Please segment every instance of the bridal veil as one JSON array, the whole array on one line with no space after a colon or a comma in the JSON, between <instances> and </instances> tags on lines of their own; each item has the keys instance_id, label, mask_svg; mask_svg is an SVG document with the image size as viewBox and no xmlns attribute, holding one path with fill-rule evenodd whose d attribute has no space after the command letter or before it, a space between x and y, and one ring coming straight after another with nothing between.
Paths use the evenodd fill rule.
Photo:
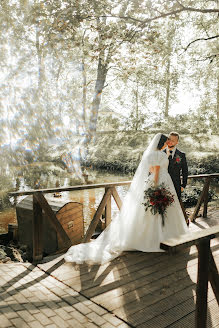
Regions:
<instances>
[{"instance_id":1,"label":"bridal veil","mask_svg":"<svg viewBox=\"0 0 219 328\"><path fill-rule=\"evenodd\" d=\"M72 262L80 264L85 262L92 264L102 264L110 261L119 256L124 251L133 250L132 245L133 238L138 238L135 234L136 229L141 229L141 226L136 227L136 219L140 213L138 212L144 210L142 205L145 186L145 182L149 174L149 168L153 165L159 165L159 151L157 151L157 146L161 137L161 133L156 134L143 154L142 158L135 174L129 189L123 201L123 204L119 214L114 218L112 220L109 226L99 235L97 239L87 243L82 243L78 245L71 246L65 255L64 258L66 262Z\"/></svg>"}]
</instances>

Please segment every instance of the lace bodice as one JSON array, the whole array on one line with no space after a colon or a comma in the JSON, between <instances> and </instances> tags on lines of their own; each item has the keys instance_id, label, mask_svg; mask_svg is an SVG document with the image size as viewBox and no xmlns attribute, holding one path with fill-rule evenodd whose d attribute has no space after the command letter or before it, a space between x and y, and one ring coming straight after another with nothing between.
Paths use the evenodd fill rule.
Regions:
<instances>
[{"instance_id":1,"label":"lace bodice","mask_svg":"<svg viewBox=\"0 0 219 328\"><path fill-rule=\"evenodd\" d=\"M152 166L160 166L160 169L164 169L167 170L168 168L169 161L167 156L166 153L165 153L161 151L155 151L151 153L149 158L148 159L149 165Z\"/></svg>"}]
</instances>

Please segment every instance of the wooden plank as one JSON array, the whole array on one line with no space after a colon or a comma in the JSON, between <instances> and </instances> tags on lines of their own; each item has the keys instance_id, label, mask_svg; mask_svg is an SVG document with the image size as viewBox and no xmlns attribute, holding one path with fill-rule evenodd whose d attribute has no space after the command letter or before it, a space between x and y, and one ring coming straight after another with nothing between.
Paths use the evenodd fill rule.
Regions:
<instances>
[{"instance_id":1,"label":"wooden plank","mask_svg":"<svg viewBox=\"0 0 219 328\"><path fill-rule=\"evenodd\" d=\"M160 315L165 317L166 314L168 318L168 311L176 311L176 307L178 307L178 311L179 317L176 319L179 319L188 314L190 310L194 311L195 305L194 284L187 274L184 279L179 280L175 281L175 279L170 281L170 285L164 288L160 287L160 289L152 289L157 285L153 284L148 286L149 291L152 286L151 292L147 292L141 298L136 290L135 299L134 298L134 291L133 294L133 299L131 303L127 303L126 296L125 294L122 300L121 298L120 307L112 311L118 316L124 320L128 314L129 322L135 326L137 326L142 323L148 322L148 320L152 320L154 327L157 327L154 321L155 318ZM185 308L183 303L188 301L190 298L192 306ZM163 279L163 283L165 286L166 281ZM208 298L214 298L214 295ZM192 326L194 328L194 320ZM169 325L164 325L165 328ZM125 303L123 306L123 299ZM112 303L114 300L112 297ZM101 305L104 306L102 303L101 301Z\"/></svg>"},{"instance_id":2,"label":"wooden plank","mask_svg":"<svg viewBox=\"0 0 219 328\"><path fill-rule=\"evenodd\" d=\"M210 243L210 239L201 241L197 247L198 249L198 274L196 292L196 302L195 323L195 327L198 328L206 328L207 312L208 281L209 261Z\"/></svg>"},{"instance_id":3,"label":"wooden plank","mask_svg":"<svg viewBox=\"0 0 219 328\"><path fill-rule=\"evenodd\" d=\"M211 284L211 286L214 292L218 305L219 305L219 275L215 261L211 251L210 250L209 259L209 280Z\"/></svg>"},{"instance_id":4,"label":"wooden plank","mask_svg":"<svg viewBox=\"0 0 219 328\"><path fill-rule=\"evenodd\" d=\"M76 217L83 217L83 212L82 208L74 211L67 210L69 211L64 212L64 214L59 212L56 213L56 216L63 219L64 220L69 218L73 218L72 219Z\"/></svg>"},{"instance_id":5,"label":"wooden plank","mask_svg":"<svg viewBox=\"0 0 219 328\"><path fill-rule=\"evenodd\" d=\"M106 227L110 224L111 220L112 211L111 208L111 196L110 196L106 204L105 213L105 221Z\"/></svg>"},{"instance_id":6,"label":"wooden plank","mask_svg":"<svg viewBox=\"0 0 219 328\"><path fill-rule=\"evenodd\" d=\"M209 187L208 182L209 177L205 182L203 188L203 189L197 203L193 213L191 217L191 221L194 221L195 220L197 216L201 206L204 200L206 193L207 188Z\"/></svg>"},{"instance_id":7,"label":"wooden plank","mask_svg":"<svg viewBox=\"0 0 219 328\"><path fill-rule=\"evenodd\" d=\"M95 295L95 287L99 294L92 299L95 303L105 307L110 312L112 307L113 313L124 320L131 326L135 327L141 325L148 328L172 327L177 328L185 327L190 328L194 328L194 319L195 295L194 291L197 271L197 254L196 247L192 246L191 253L188 249L176 254L175 256L171 256L165 253L155 254L136 252L126 252L125 255L105 265L80 265L76 267L66 264L55 270L51 269L53 275L75 290L80 291L81 295L88 296L92 287ZM218 247L215 239L211 241L214 243L214 255L219 252ZM190 323L188 320L188 325L184 325L183 319L190 316ZM212 291L208 296L210 303L212 299ZM215 306L215 300L214 305L215 317L218 309ZM218 256L214 259L218 263ZM132 259L132 265L129 264Z\"/></svg>"},{"instance_id":8,"label":"wooden plank","mask_svg":"<svg viewBox=\"0 0 219 328\"><path fill-rule=\"evenodd\" d=\"M169 313L175 311L176 316L170 316L171 320L171 328L173 321L177 321L182 319L183 317L188 315L189 313L193 312L193 315L191 327L194 328L195 297L193 294L194 286L191 284L189 284L189 278L183 280L185 281L180 280L178 285L181 285L181 281L185 287L178 290L178 287L174 294L174 289L172 293L165 296L165 292L161 291L162 295L162 299L158 300L157 302L152 299L151 305L149 301L141 310L134 313L134 314L127 311L130 318L128 322L137 326L141 324L146 323L150 320L151 325L156 317L160 318L161 316L165 317L169 317ZM209 301L211 301L215 298L211 290L209 292ZM166 327L170 322L165 322ZM191 306L187 306L188 302L190 302ZM189 327L182 325L178 327ZM149 299L151 299L152 295L149 295ZM187 281L187 287L185 283L186 283ZM117 316L118 314L116 310Z\"/></svg>"},{"instance_id":9,"label":"wooden plank","mask_svg":"<svg viewBox=\"0 0 219 328\"><path fill-rule=\"evenodd\" d=\"M78 215L78 214L82 214L83 212L82 206L81 208L74 208L76 209L72 208L70 211L70 209L66 211L60 212L59 210L56 214L56 216L62 217L63 219L70 216L74 217Z\"/></svg>"},{"instance_id":10,"label":"wooden plank","mask_svg":"<svg viewBox=\"0 0 219 328\"><path fill-rule=\"evenodd\" d=\"M99 220L102 214L108 200L111 196L111 188L107 189L95 214L88 228L84 238L83 241L84 242L88 242L92 236L95 230Z\"/></svg>"},{"instance_id":11,"label":"wooden plank","mask_svg":"<svg viewBox=\"0 0 219 328\"><path fill-rule=\"evenodd\" d=\"M207 209L208 203L209 193L208 195L209 191L209 185L210 187L211 178L208 177L206 180L206 186L204 198L204 205L203 214L203 218L207 218Z\"/></svg>"},{"instance_id":12,"label":"wooden plank","mask_svg":"<svg viewBox=\"0 0 219 328\"><path fill-rule=\"evenodd\" d=\"M167 311L163 313L159 313L159 306L157 309L157 315L152 318L153 319L145 320L141 325L135 324L135 327L142 328L158 328L177 327L177 323L179 323L181 319L193 313L193 321L191 325L188 327L194 328L194 306L195 306L193 297L190 297L190 298L174 306L174 305L168 310ZM178 324L178 328L186 328L189 326L179 325ZM132 321L132 317L128 314L128 322ZM213 328L212 327L211 324L209 327ZM192 293L192 288L191 290L191 295Z\"/></svg>"},{"instance_id":13,"label":"wooden plank","mask_svg":"<svg viewBox=\"0 0 219 328\"><path fill-rule=\"evenodd\" d=\"M61 208L60 208L58 212L63 214L63 215L67 212L76 210L81 209L83 208L83 204L79 203L69 203L71 204L66 204L66 206L64 206Z\"/></svg>"},{"instance_id":14,"label":"wooden plank","mask_svg":"<svg viewBox=\"0 0 219 328\"><path fill-rule=\"evenodd\" d=\"M194 286L194 282L188 279L188 272L186 268L186 259L179 258L178 265L175 262L171 264L170 260L165 261L159 268L159 264L148 267L149 271L139 279L139 274L138 265L136 265L136 271L132 282L126 283L125 276L120 277L122 289L118 287L119 290L110 290L106 293L100 294L92 300L101 304L105 307L109 299L111 299L110 310L114 310L120 306L122 311L124 307L132 314L147 306L152 302L157 301L175 293L178 288L182 289L188 286L188 284ZM191 267L196 276L197 269L196 268L196 262L191 261ZM133 273L130 273L128 278L133 277ZM138 303L136 303L136 294L138 297ZM87 297L90 294L85 291ZM191 268L189 271L191 275ZM185 278L185 284L183 282ZM143 304L145 300L146 304Z\"/></svg>"},{"instance_id":15,"label":"wooden plank","mask_svg":"<svg viewBox=\"0 0 219 328\"><path fill-rule=\"evenodd\" d=\"M115 310L110 309L118 316L124 319L128 316L130 318L129 322L135 326L145 322L148 320L157 316L161 313L165 318L165 311L170 310L179 305L180 312L178 313L182 316L187 314L184 311L184 306L182 302L186 301L190 298L193 302L193 311L194 309L194 294L193 296L194 288L194 282L197 271L196 266L193 265L193 274L190 269L187 273L186 266L183 271L184 278L182 280L180 275L178 277L178 269L174 275L169 276L169 282L167 283L166 279L162 279L158 285L156 281L148 285L148 290L145 290L145 295L141 296L138 292L143 290L141 289L137 290L133 290L132 297L132 301L130 304L127 300L127 296L126 294L121 297L120 308L117 307ZM95 302L104 306L108 307L106 303L100 302L95 298ZM212 292L208 299L213 299L214 297ZM113 303L116 299L109 295L109 296ZM155 324L154 322L154 327L158 327ZM194 328L194 320L192 326ZM161 287L163 282L163 288Z\"/></svg>"},{"instance_id":16,"label":"wooden plank","mask_svg":"<svg viewBox=\"0 0 219 328\"><path fill-rule=\"evenodd\" d=\"M207 327L212 328L218 328L219 326L219 314L217 302L214 299L209 302L208 303L208 312L207 323ZM189 328L194 328L194 323L195 313L193 310L191 313L183 317L182 318L171 325L171 328L180 328L184 327Z\"/></svg>"},{"instance_id":17,"label":"wooden plank","mask_svg":"<svg viewBox=\"0 0 219 328\"><path fill-rule=\"evenodd\" d=\"M43 220L42 209L39 204L34 194L33 197L33 261L34 263L39 261L42 260L43 256Z\"/></svg>"},{"instance_id":18,"label":"wooden plank","mask_svg":"<svg viewBox=\"0 0 219 328\"><path fill-rule=\"evenodd\" d=\"M167 239L169 240L163 241L160 245L161 249L172 251L178 250L183 248L193 246L191 245L196 245L201 241L204 239L211 239L215 238L219 236L219 225L217 225L200 231L196 231L189 234L185 234L180 236L177 238Z\"/></svg>"},{"instance_id":19,"label":"wooden plank","mask_svg":"<svg viewBox=\"0 0 219 328\"><path fill-rule=\"evenodd\" d=\"M68 225L69 224L75 228L79 227L83 227L83 218L82 216L74 218L71 217L73 216L70 216L64 219L60 218L60 219L58 218L62 226L64 225Z\"/></svg>"},{"instance_id":20,"label":"wooden plank","mask_svg":"<svg viewBox=\"0 0 219 328\"><path fill-rule=\"evenodd\" d=\"M188 261L186 259L181 257L176 261L170 261L168 256L162 263L163 256L153 259L148 258L145 262L140 262L127 269L129 270L123 269L114 271L114 278L108 279L108 277L103 277L104 282L100 285L98 278L93 282L86 281L86 286L83 290L87 297L94 297L94 301L101 300L102 303L105 299L106 304L109 299L113 299L110 310L113 310L116 299L112 291L117 288L122 287L117 293L117 297L121 299L120 303L124 307L127 299L129 303L133 296L135 301L135 295L138 294L139 300L142 295L144 295L148 285L150 284L149 288L150 292L153 285L156 290L160 291L162 287L163 279L170 277L176 279L175 275L176 269L179 273L176 278L181 279L185 276L188 276L188 272L184 269ZM197 258L196 261L192 261L190 262L196 273ZM132 280L133 284L130 284ZM132 304L132 310L134 307Z\"/></svg>"},{"instance_id":21,"label":"wooden plank","mask_svg":"<svg viewBox=\"0 0 219 328\"><path fill-rule=\"evenodd\" d=\"M60 208L59 212L65 213L63 212L68 211L76 207L81 206L83 207L83 204L78 202L68 202L67 204L66 202L62 208Z\"/></svg>"},{"instance_id":22,"label":"wooden plank","mask_svg":"<svg viewBox=\"0 0 219 328\"><path fill-rule=\"evenodd\" d=\"M189 175L188 178L189 179L205 178L209 177L214 178L219 176L219 173L210 173L212 174L207 174L193 175Z\"/></svg>"},{"instance_id":23,"label":"wooden plank","mask_svg":"<svg viewBox=\"0 0 219 328\"><path fill-rule=\"evenodd\" d=\"M106 183L101 184L97 184L81 185L64 187L56 188L38 189L37 191L39 192L46 193L50 193L68 191L74 191L90 189L105 188L110 188L116 186L120 186L127 185L131 184L132 181L124 181L120 182ZM29 191L11 192L10 195L12 196L31 195L35 193L36 191L37 190L27 190Z\"/></svg>"},{"instance_id":24,"label":"wooden plank","mask_svg":"<svg viewBox=\"0 0 219 328\"><path fill-rule=\"evenodd\" d=\"M99 276L100 274L102 278L106 272L107 275L107 272L111 271L115 265L119 272L118 276L121 278L122 277L130 272L132 272L136 271L136 263L142 262L142 266L149 266L153 260L155 255L146 257L140 252L131 252L128 254L120 257L120 258L113 261L112 262L100 267L96 265L96 272L94 269L95 267L93 267L94 273L95 277ZM89 271L89 275L88 273L88 269L86 265L81 265L80 268L80 272L76 271L72 271L72 268L69 276L68 272L66 277L69 277L68 276L77 278L79 275L81 280L86 281L92 279L92 275ZM158 264L158 262L161 261L161 257L159 255L156 260ZM106 266L106 271L103 272L103 271ZM63 274L62 272L62 277L64 277ZM149 254L147 255L151 255L153 254ZM100 272L98 272L99 270L100 268ZM148 260L145 259L147 258Z\"/></svg>"},{"instance_id":25,"label":"wooden plank","mask_svg":"<svg viewBox=\"0 0 219 328\"><path fill-rule=\"evenodd\" d=\"M118 193L115 187L113 188L112 189L112 194L115 201L119 209L120 210L121 210L122 204L122 202Z\"/></svg>"},{"instance_id":26,"label":"wooden plank","mask_svg":"<svg viewBox=\"0 0 219 328\"><path fill-rule=\"evenodd\" d=\"M41 192L35 192L34 196L37 200L41 207L44 211L51 223L53 225L61 239L63 243L63 247L69 247L71 246L71 242L69 238L56 216L53 211L49 205L47 201Z\"/></svg>"},{"instance_id":27,"label":"wooden plank","mask_svg":"<svg viewBox=\"0 0 219 328\"><path fill-rule=\"evenodd\" d=\"M118 186L127 185L131 184L132 181L123 181L121 182L106 183L100 184L94 184L84 185L72 186L55 188L39 189L38 190L39 192L46 193L50 193L68 191L73 191L89 189L101 188L105 188ZM214 174L210 174L192 175L188 176L188 179L197 179L211 177L211 178L215 178L219 176L219 173L212 173ZM29 191L11 192L8 194L11 196L31 195L37 191L35 190L27 190Z\"/></svg>"},{"instance_id":28,"label":"wooden plank","mask_svg":"<svg viewBox=\"0 0 219 328\"><path fill-rule=\"evenodd\" d=\"M188 266L186 269L186 259L182 260L180 257L177 264L173 263L170 269L167 261L163 267L155 266L151 268L150 274L143 276L143 278L139 278L137 274L134 281L123 285L124 279L126 277L121 277L121 285L116 291L113 288L106 293L100 294L92 299L103 306L109 308L111 312L115 310L117 315L121 315L125 306L126 311L134 317L134 313L147 307L147 306L169 297L174 296L177 291L180 291L189 286L194 290L194 282L197 272L197 261L190 261L191 263L189 269L189 276L188 273ZM90 296L90 291L85 291L86 296ZM112 300L110 305L107 305L109 299ZM136 302L136 294L138 298L138 302ZM115 287L112 283L110 287ZM168 262L171 263L172 260Z\"/></svg>"},{"instance_id":29,"label":"wooden plank","mask_svg":"<svg viewBox=\"0 0 219 328\"><path fill-rule=\"evenodd\" d=\"M83 225L80 225L82 224L76 226L75 224L74 226L74 222L72 225L71 221L69 225L69 223L65 223L63 224L62 222L62 225L68 235L70 234L68 233L72 234L70 235L75 234L79 232L83 232ZM70 239L70 236L69 237Z\"/></svg>"}]
</instances>

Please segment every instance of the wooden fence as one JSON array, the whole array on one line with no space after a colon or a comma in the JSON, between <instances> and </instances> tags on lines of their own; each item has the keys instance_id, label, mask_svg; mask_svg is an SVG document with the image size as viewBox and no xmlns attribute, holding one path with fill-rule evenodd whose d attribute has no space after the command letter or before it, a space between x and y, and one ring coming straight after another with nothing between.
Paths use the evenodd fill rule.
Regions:
<instances>
[{"instance_id":1,"label":"wooden fence","mask_svg":"<svg viewBox=\"0 0 219 328\"><path fill-rule=\"evenodd\" d=\"M160 245L161 248L170 252L173 253L177 250L189 247L196 244L198 251L198 270L196 292L196 301L195 324L195 328L206 328L207 318L207 308L208 286L208 280L210 282L218 304L219 306L219 276L216 264L213 257L210 246L210 241L211 239L219 237L219 224L210 228L205 229L188 234L183 235L178 238L165 241Z\"/></svg>"},{"instance_id":2,"label":"wooden fence","mask_svg":"<svg viewBox=\"0 0 219 328\"><path fill-rule=\"evenodd\" d=\"M130 185L131 181L125 181L123 182L109 183L85 185L74 186L34 190L15 192L11 192L10 195L15 197L23 195L33 195L33 262L39 262L43 257L43 249L42 230L43 222L42 211L44 211L63 243L63 250L71 246L71 242L69 238L44 196L44 194L57 192L87 190L89 189L104 188L105 190L103 197L99 205L89 226L83 239L83 242L88 242L91 238L96 228L99 221L104 213L106 227L111 222L111 198L113 197L119 209L122 207L122 202L116 189L119 186ZM214 174L192 175L187 178L190 179L204 179L204 184L203 189L194 211L190 219L194 221L198 214L202 204L204 202L203 217L207 217L208 195L209 187L212 179L219 177L219 172Z\"/></svg>"}]
</instances>

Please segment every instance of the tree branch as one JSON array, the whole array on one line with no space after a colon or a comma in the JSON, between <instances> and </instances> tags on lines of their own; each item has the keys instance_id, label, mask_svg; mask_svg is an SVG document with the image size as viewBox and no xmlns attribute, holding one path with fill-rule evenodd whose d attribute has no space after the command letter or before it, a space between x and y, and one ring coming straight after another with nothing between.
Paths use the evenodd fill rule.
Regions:
<instances>
[{"instance_id":1,"label":"tree branch","mask_svg":"<svg viewBox=\"0 0 219 328\"><path fill-rule=\"evenodd\" d=\"M192 41L188 44L184 50L185 53L190 46L192 44L198 41L205 41L214 39L219 37L219 35L216 35L211 37L205 38L200 38Z\"/></svg>"},{"instance_id":2,"label":"tree branch","mask_svg":"<svg viewBox=\"0 0 219 328\"><path fill-rule=\"evenodd\" d=\"M145 19L145 20L138 19L130 16L105 15L100 16L100 17L107 18L113 18L129 20L143 24L145 24L161 18L162 18L178 14L184 11L198 12L201 13L219 13L219 9L203 9L188 7L183 6L178 0L177 2L181 8L165 13L162 13L161 11L160 15ZM91 18L94 16L86 16L88 17L84 17L83 19Z\"/></svg>"},{"instance_id":3,"label":"tree branch","mask_svg":"<svg viewBox=\"0 0 219 328\"><path fill-rule=\"evenodd\" d=\"M219 57L219 52L218 54L211 55L206 57L202 59L196 59L197 62L202 62L203 61L210 60L210 65L214 60L215 59L216 59L218 55Z\"/></svg>"}]
</instances>

